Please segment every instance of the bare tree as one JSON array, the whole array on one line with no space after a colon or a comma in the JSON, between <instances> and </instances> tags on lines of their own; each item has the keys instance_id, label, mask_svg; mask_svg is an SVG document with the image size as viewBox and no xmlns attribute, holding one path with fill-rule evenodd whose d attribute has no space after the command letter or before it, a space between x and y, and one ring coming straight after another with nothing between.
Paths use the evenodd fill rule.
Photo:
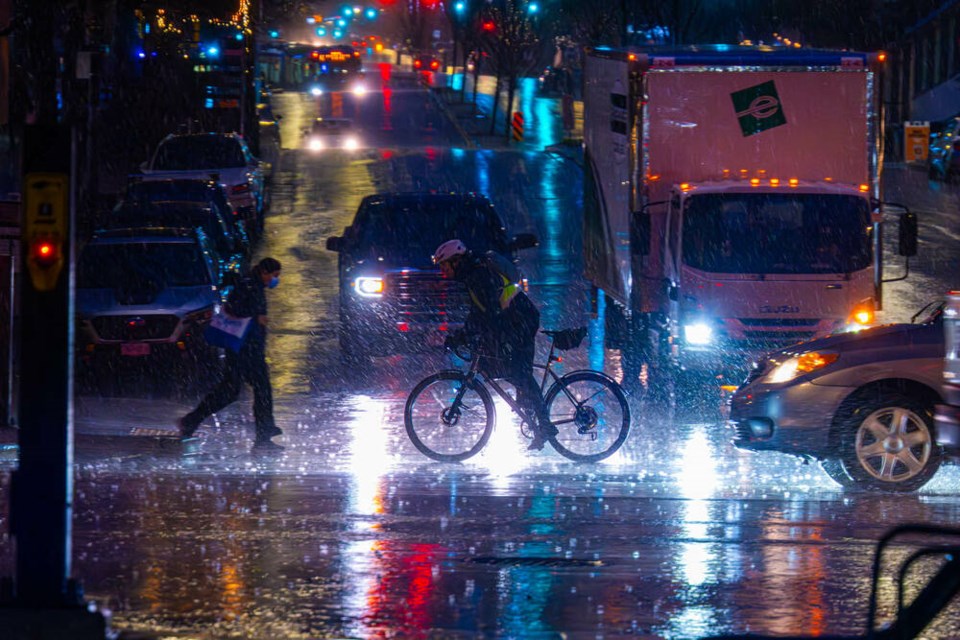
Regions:
<instances>
[{"instance_id":1,"label":"bare tree","mask_svg":"<svg viewBox=\"0 0 960 640\"><path fill-rule=\"evenodd\" d=\"M518 78L530 71L537 62L540 40L532 21L528 2L524 0L501 0L496 4L490 6L484 17L485 24L483 29L486 34L484 43L496 74L496 83L493 108L491 116L491 134L495 133L495 123L500 94L504 83L507 89L507 115L512 111ZM510 132L510 121L508 116L505 129L507 137Z\"/></svg>"}]
</instances>

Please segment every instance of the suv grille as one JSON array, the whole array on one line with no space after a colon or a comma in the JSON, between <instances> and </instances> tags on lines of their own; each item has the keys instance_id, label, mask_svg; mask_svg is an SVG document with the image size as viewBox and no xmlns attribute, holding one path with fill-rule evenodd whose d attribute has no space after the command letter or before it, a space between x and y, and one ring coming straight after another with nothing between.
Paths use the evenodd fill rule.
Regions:
<instances>
[{"instance_id":1,"label":"suv grille","mask_svg":"<svg viewBox=\"0 0 960 640\"><path fill-rule=\"evenodd\" d=\"M468 294L462 283L444 277L437 272L423 271L409 271L387 274L387 290L390 294L391 301L395 303L398 312L403 319L414 322L461 322L465 319L469 306Z\"/></svg>"},{"instance_id":2,"label":"suv grille","mask_svg":"<svg viewBox=\"0 0 960 640\"><path fill-rule=\"evenodd\" d=\"M104 340L128 341L151 340L161 340L169 338L173 333L179 322L179 318L175 315L129 315L125 316L101 316L92 319L92 324L99 337Z\"/></svg>"}]
</instances>

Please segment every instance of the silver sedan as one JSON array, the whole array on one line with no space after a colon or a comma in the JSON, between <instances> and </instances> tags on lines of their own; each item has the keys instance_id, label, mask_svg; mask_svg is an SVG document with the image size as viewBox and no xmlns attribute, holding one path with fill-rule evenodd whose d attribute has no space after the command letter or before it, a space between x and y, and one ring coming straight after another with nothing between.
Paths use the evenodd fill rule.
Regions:
<instances>
[{"instance_id":1,"label":"silver sedan","mask_svg":"<svg viewBox=\"0 0 960 640\"><path fill-rule=\"evenodd\" d=\"M940 388L944 354L943 306L939 304L920 323L884 325L856 333L838 334L800 344L769 355L756 364L746 383L737 390L731 400L729 424L735 431L734 444L739 448L757 451L778 451L820 461L824 470L842 486L891 491L912 491L922 486L935 474L945 456L936 442L933 417L935 405L941 401Z\"/></svg>"}]
</instances>

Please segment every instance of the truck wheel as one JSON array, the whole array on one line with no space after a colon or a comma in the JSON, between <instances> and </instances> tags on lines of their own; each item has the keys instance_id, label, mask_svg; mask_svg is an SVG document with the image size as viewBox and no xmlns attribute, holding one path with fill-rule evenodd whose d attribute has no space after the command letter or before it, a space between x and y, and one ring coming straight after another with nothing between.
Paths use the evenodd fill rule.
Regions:
<instances>
[{"instance_id":1,"label":"truck wheel","mask_svg":"<svg viewBox=\"0 0 960 640\"><path fill-rule=\"evenodd\" d=\"M930 480L939 468L942 460L942 450L934 441L933 406L898 392L883 391L862 394L848 401L849 409L838 417L840 430L840 464L857 486L870 490L894 492L909 492L920 488Z\"/></svg>"}]
</instances>

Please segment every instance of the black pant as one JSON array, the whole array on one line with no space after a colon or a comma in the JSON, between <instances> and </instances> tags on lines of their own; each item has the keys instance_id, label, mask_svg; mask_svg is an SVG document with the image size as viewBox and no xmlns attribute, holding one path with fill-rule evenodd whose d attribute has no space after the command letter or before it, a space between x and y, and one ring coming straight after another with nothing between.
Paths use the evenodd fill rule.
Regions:
<instances>
[{"instance_id":1,"label":"black pant","mask_svg":"<svg viewBox=\"0 0 960 640\"><path fill-rule=\"evenodd\" d=\"M254 393L253 405L257 441L268 440L277 433L273 416L273 400L268 366L265 359L265 347L256 341L248 341L238 354L226 349L226 359L223 377L216 387L210 391L197 407L183 418L183 425L191 434L205 418L229 405L237 399L243 382L250 384Z\"/></svg>"},{"instance_id":2,"label":"black pant","mask_svg":"<svg viewBox=\"0 0 960 640\"><path fill-rule=\"evenodd\" d=\"M505 379L517 389L517 402L528 416L537 418L540 425L548 424L549 419L540 389L540 385L533 373L533 362L535 355L535 339L539 324L539 314L534 311L529 318L505 324L498 329L484 331L482 335L483 348L486 355L480 366L481 372L490 377Z\"/></svg>"}]
</instances>

